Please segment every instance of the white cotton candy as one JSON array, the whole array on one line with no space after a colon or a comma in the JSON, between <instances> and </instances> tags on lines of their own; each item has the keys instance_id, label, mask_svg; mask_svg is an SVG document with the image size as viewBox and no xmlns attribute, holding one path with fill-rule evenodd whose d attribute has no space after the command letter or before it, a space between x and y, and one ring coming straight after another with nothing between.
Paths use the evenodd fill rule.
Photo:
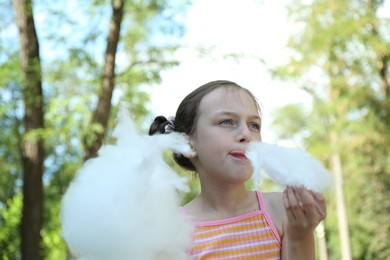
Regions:
<instances>
[{"instance_id":1,"label":"white cotton candy","mask_svg":"<svg viewBox=\"0 0 390 260\"><path fill-rule=\"evenodd\" d=\"M190 246L191 230L191 225L179 211L179 198L176 190L188 191L187 180L177 175L163 160L162 151L168 148L184 154L191 154L191 149L183 135L175 134L150 136L138 134L124 105L121 105L118 123L112 135L117 138L116 144L103 146L100 150L98 157L87 161L78 172L65 194L63 198L61 216L63 236L73 254L81 259L98 260L137 259L141 260L162 259L187 259L186 249Z\"/></svg>"},{"instance_id":2,"label":"white cotton candy","mask_svg":"<svg viewBox=\"0 0 390 260\"><path fill-rule=\"evenodd\" d=\"M303 186L315 192L322 192L331 186L332 182L332 177L322 165L319 161L312 157L309 153L297 148L291 148L260 142L251 142L248 147L246 155L251 162L253 169L255 181L259 181L261 168L277 183L283 186Z\"/></svg>"}]
</instances>

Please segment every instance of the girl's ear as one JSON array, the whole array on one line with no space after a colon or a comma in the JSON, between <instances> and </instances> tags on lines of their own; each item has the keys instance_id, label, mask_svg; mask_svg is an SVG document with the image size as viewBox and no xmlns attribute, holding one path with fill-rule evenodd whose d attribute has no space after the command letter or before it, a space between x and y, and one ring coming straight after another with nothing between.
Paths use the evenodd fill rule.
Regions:
<instances>
[{"instance_id":1,"label":"girl's ear","mask_svg":"<svg viewBox=\"0 0 390 260\"><path fill-rule=\"evenodd\" d=\"M195 158L197 155L196 151L195 151L193 143L190 137L187 135L183 133L183 134L188 141L189 147L190 145L191 152L183 154L186 158Z\"/></svg>"}]
</instances>

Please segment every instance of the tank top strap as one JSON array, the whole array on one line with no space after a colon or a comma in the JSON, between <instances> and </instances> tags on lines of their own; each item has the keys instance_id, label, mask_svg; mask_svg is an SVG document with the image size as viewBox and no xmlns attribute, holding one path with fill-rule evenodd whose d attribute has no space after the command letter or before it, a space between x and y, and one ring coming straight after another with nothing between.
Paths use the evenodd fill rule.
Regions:
<instances>
[{"instance_id":1,"label":"tank top strap","mask_svg":"<svg viewBox=\"0 0 390 260\"><path fill-rule=\"evenodd\" d=\"M188 214L186 210L182 205L181 207L180 205L179 210L183 215L188 216Z\"/></svg>"},{"instance_id":2,"label":"tank top strap","mask_svg":"<svg viewBox=\"0 0 390 260\"><path fill-rule=\"evenodd\" d=\"M260 191L256 191L257 198L258 202L259 210L263 212L265 211L264 204L263 196L261 192Z\"/></svg>"},{"instance_id":3,"label":"tank top strap","mask_svg":"<svg viewBox=\"0 0 390 260\"><path fill-rule=\"evenodd\" d=\"M179 209L179 211L189 223L193 223L192 219L191 218L186 209L182 206L180 206Z\"/></svg>"},{"instance_id":4,"label":"tank top strap","mask_svg":"<svg viewBox=\"0 0 390 260\"><path fill-rule=\"evenodd\" d=\"M260 191L256 191L259 207L260 212L262 213L268 223L268 224L272 230L275 237L279 243L280 245L281 243L281 238L277 229L269 215L266 210L264 206L264 202L263 195Z\"/></svg>"}]
</instances>

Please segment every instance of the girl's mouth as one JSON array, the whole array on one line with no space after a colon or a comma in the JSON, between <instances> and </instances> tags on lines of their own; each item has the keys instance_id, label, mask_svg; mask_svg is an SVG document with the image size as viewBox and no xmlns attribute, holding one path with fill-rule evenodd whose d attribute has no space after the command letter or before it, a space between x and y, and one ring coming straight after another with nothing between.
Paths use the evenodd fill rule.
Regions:
<instances>
[{"instance_id":1,"label":"girl's mouth","mask_svg":"<svg viewBox=\"0 0 390 260\"><path fill-rule=\"evenodd\" d=\"M244 152L240 151L233 151L229 153L231 154L229 155L231 155L236 158L243 160L248 160L248 159L245 154Z\"/></svg>"}]
</instances>

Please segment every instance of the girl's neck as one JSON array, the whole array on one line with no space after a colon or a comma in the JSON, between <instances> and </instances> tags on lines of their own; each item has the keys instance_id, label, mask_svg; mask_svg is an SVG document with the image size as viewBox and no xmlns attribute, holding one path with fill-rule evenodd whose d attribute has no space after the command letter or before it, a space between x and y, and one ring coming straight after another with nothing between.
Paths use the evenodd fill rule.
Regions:
<instances>
[{"instance_id":1,"label":"girl's neck","mask_svg":"<svg viewBox=\"0 0 390 260\"><path fill-rule=\"evenodd\" d=\"M200 209L204 214L209 216L209 218L222 219L228 218L244 214L258 209L257 198L255 193L251 191L246 190L245 187L233 188L227 188L225 187L221 189L203 189L201 193L198 198L198 205Z\"/></svg>"}]
</instances>

